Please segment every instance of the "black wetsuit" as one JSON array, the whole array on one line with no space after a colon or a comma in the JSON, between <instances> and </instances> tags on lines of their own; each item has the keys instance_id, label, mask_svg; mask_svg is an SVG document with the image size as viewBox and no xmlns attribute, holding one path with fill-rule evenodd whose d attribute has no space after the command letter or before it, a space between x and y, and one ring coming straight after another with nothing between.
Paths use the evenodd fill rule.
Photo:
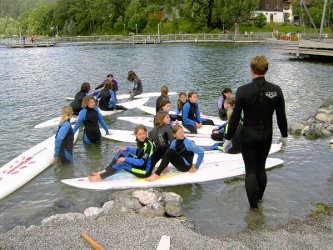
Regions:
<instances>
[{"instance_id":1,"label":"black wetsuit","mask_svg":"<svg viewBox=\"0 0 333 250\"><path fill-rule=\"evenodd\" d=\"M132 92L131 90L130 98L132 98L137 95L142 94L143 90L143 88L141 80L137 77L135 77L133 81L134 85Z\"/></svg>"},{"instance_id":2,"label":"black wetsuit","mask_svg":"<svg viewBox=\"0 0 333 250\"><path fill-rule=\"evenodd\" d=\"M245 185L248 198L251 208L258 208L258 200L262 199L267 183L267 178L265 168L265 162L271 146L273 129L272 128L272 116L275 110L277 118L277 121L282 137L288 137L287 121L285 111L285 104L283 94L281 88L277 85L267 82L264 77L253 78L251 83L239 87L236 93L235 106L229 123L228 130L225 137L228 141L232 138L238 126L243 111L244 115L243 120L243 128L241 132L241 139L242 155L244 160L246 173Z\"/></svg>"},{"instance_id":3,"label":"black wetsuit","mask_svg":"<svg viewBox=\"0 0 333 250\"><path fill-rule=\"evenodd\" d=\"M162 101L167 100L169 101L169 97L168 96L164 96L162 95L158 97L156 101L156 113L161 109L160 105Z\"/></svg>"},{"instance_id":4,"label":"black wetsuit","mask_svg":"<svg viewBox=\"0 0 333 250\"><path fill-rule=\"evenodd\" d=\"M71 106L73 110L73 114L76 115L80 114L79 113L83 108L82 109L82 104L83 98L87 96L87 93L85 92L81 91L79 92L75 95L74 100L70 103L70 107Z\"/></svg>"},{"instance_id":5,"label":"black wetsuit","mask_svg":"<svg viewBox=\"0 0 333 250\"><path fill-rule=\"evenodd\" d=\"M152 159L152 167L155 167L156 163L162 158L167 150L170 146L170 144L174 138L172 132L172 130L169 125L165 124L164 126L160 127L155 127L149 132L148 137L154 144L155 146L155 150Z\"/></svg>"}]
</instances>

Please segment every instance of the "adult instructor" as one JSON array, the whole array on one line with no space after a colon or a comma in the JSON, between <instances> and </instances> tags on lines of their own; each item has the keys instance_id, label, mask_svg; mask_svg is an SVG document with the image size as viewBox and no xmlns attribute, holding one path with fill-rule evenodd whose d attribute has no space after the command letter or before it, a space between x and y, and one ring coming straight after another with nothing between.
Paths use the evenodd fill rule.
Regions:
<instances>
[{"instance_id":1,"label":"adult instructor","mask_svg":"<svg viewBox=\"0 0 333 250\"><path fill-rule=\"evenodd\" d=\"M279 86L266 81L265 77L269 63L266 57L262 55L258 55L252 59L250 65L252 78L252 82L244 85L238 88L236 93L234 110L230 119L228 130L225 136L226 140L224 144L224 148L231 144L231 140L239 124L242 112L243 112L243 128L241 132L241 139L242 155L245 165L246 176L245 181L245 186L248 199L250 206L254 211L258 211L258 202L262 199L267 183L267 177L265 168L265 164L272 142L273 127L272 120L274 111L276 112L277 122L282 136L280 140L282 143L282 149L287 148L287 139L288 133L287 126L287 122L285 110L285 103L282 91Z\"/></svg>"}]
</instances>

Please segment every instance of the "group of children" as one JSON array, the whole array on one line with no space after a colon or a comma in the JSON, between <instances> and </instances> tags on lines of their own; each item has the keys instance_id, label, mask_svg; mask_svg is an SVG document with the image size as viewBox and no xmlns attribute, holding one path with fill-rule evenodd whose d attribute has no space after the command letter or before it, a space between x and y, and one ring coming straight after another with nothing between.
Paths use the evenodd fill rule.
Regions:
<instances>
[{"instance_id":1,"label":"group of children","mask_svg":"<svg viewBox=\"0 0 333 250\"><path fill-rule=\"evenodd\" d=\"M179 171L195 173L204 159L204 150L185 136L184 129L179 122L192 133L197 133L197 129L202 127L202 125L214 125L213 120L201 118L196 92L189 92L187 96L185 92L180 92L177 107L176 114L169 114L171 108L171 104L168 94L168 87L164 85L161 88L161 96L156 99L156 114L154 118L154 128L148 133L147 128L141 124L135 127L134 132L137 143L137 148L125 147L120 147L117 153L109 165L104 169L89 176L89 180L93 182L100 181L123 170L127 171L140 178L146 178L147 181L154 181L165 171L169 163L173 164ZM99 143L101 140L100 123L107 135L109 133L108 128L103 118L96 105L96 99L100 97L99 104L99 108L103 110L121 109L124 108L116 104L116 92L118 89L118 83L113 79L113 75L109 74L106 80L94 89L95 93L98 88L104 87L101 91L96 94L89 94L90 90L90 83L83 83L80 90L75 96L74 100L70 106L66 106L62 108L62 114L55 140L54 164L59 157L62 163L68 163L72 162L72 158L74 134L83 123L84 129L83 140L85 144ZM222 91L222 97L218 101L218 106L219 114L225 113L228 114L220 117L224 120L231 116L233 104L231 89L227 88ZM134 82L134 87L131 93L131 98L142 93L142 84L140 80L133 71L128 71L128 80ZM232 148L225 149L221 148L223 143L212 145L211 149L220 149L226 152L235 153L240 153L240 146L235 135ZM228 127L227 122L226 125L222 125L213 130L211 135L212 139L219 141L223 141L223 136ZM72 129L70 122L72 115L78 116L76 123ZM161 162L154 173L152 173L155 166L161 159ZM198 155L197 161L193 163L194 154Z\"/></svg>"}]
</instances>

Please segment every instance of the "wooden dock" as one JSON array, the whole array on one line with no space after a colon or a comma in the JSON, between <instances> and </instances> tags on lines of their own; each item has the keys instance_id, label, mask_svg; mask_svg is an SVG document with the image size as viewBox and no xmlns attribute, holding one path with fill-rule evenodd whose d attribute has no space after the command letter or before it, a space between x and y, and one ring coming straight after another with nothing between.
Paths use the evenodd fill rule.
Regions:
<instances>
[{"instance_id":1,"label":"wooden dock","mask_svg":"<svg viewBox=\"0 0 333 250\"><path fill-rule=\"evenodd\" d=\"M28 43L22 44L24 43L17 43L9 44L5 47L10 48L26 48L43 47L51 47L55 46L55 43L46 42L48 43L43 42L45 43Z\"/></svg>"},{"instance_id":2,"label":"wooden dock","mask_svg":"<svg viewBox=\"0 0 333 250\"><path fill-rule=\"evenodd\" d=\"M323 57L332 58L333 60L333 41L331 40L322 41L308 40L301 40L297 43L292 45L279 46L272 49L272 51L279 53L292 55L297 57L300 58Z\"/></svg>"}]
</instances>

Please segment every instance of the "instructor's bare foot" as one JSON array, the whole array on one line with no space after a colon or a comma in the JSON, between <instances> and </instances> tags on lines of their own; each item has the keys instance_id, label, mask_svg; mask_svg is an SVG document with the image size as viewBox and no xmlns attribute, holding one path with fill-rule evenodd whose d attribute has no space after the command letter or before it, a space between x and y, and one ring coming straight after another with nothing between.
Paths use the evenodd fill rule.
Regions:
<instances>
[{"instance_id":1,"label":"instructor's bare foot","mask_svg":"<svg viewBox=\"0 0 333 250\"><path fill-rule=\"evenodd\" d=\"M92 175L88 177L89 181L92 182L98 182L102 181L102 177L101 179L100 175Z\"/></svg>"},{"instance_id":2,"label":"instructor's bare foot","mask_svg":"<svg viewBox=\"0 0 333 250\"><path fill-rule=\"evenodd\" d=\"M161 177L156 174L152 174L152 175L145 179L145 180L150 182L156 180L160 178Z\"/></svg>"}]
</instances>

